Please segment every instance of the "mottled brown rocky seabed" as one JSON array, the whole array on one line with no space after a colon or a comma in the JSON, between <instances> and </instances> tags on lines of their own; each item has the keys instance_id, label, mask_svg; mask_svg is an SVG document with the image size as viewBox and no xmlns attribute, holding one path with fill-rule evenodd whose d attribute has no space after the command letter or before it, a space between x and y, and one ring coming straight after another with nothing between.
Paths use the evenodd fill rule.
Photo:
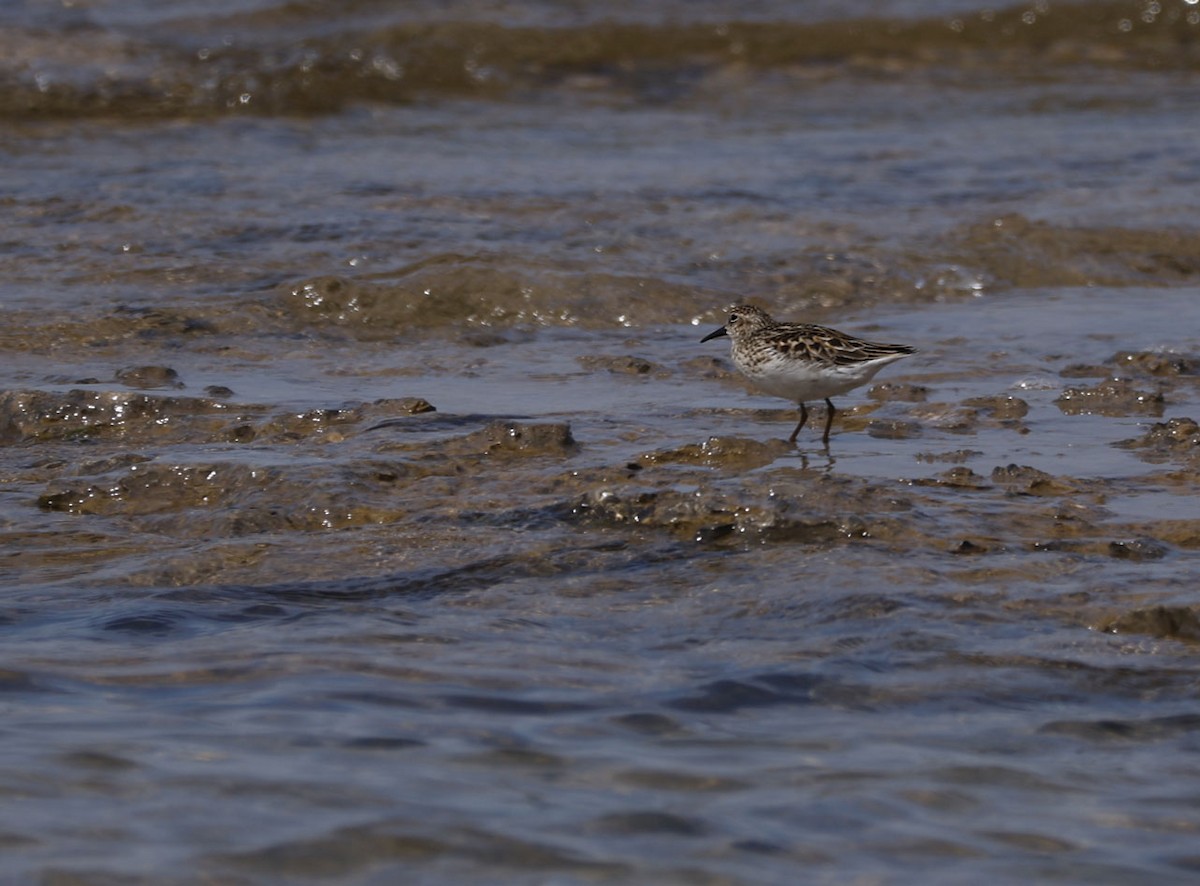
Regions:
<instances>
[{"instance_id":1,"label":"mottled brown rocky seabed","mask_svg":"<svg viewBox=\"0 0 1200 886\"><path fill-rule=\"evenodd\" d=\"M121 582L152 586L336 579L352 564L357 578L386 577L424 550L444 551L448 539L467 539L451 554L471 563L494 543L514 575L537 570L556 545L678 546L746 552L766 565L776 543L861 546L941 561L946 553L975 556L968 582L984 586L1001 578L1038 580L1044 565L1036 555L1015 567L1011 554L1049 552L1141 561L1196 547L1197 521L1168 512L1159 520L1121 516L1119 501L1146 493L1188 500L1195 478L1198 426L1183 414L1163 421L1166 404L1194 404L1200 379L1200 358L1182 353L1119 350L1096 362L1066 364L1032 393L1056 408L1056 431L1069 435L1072 415L1132 419L1107 445L1128 452L1125 476L1100 476L994 461L994 451L1035 449L1039 426L1029 418L1029 393L969 366L953 380L956 387L1000 391L945 400L941 394L952 360L936 345L914 360L921 366L872 385L838 423L838 437L827 454L815 438L796 451L767 419L787 424L791 410L751 408L752 390L733 372L724 348L700 347L679 327L649 327L621 340L608 333L557 341L508 329L490 341L427 341L417 366L406 365L403 345L341 345L337 358L349 361L360 347L396 392L437 390L439 370L470 383L493 372L520 374L522 357L492 357L513 344L566 372L535 366L523 392L536 415L456 414L422 396L390 397L305 408L240 402L234 387L212 383L193 395L182 374L164 363L125 367L108 379L80 378L58 390L9 390L0 399L0 437L11 456L8 477L25 491L26 529L11 523L6 542L20 571L39 580L116 566ZM840 450L863 450L862 434L876 450L903 450L913 467L894 476L864 476L837 470ZM571 384L583 379L612 391L631 390L633 406L610 416L584 407L582 430L569 404ZM1097 628L1140 623L1143 610L1110 613L1108 599L1095 608L1077 605L1074 620ZM89 340L92 350L164 356L160 344L129 346L118 322L104 341ZM253 365L259 356L228 333L220 338L221 361ZM203 320L181 319L196 346L219 334ZM654 406L656 385L693 403L673 411ZM371 553L385 536L391 550L407 549L398 561ZM988 554L1010 554L997 574L987 566ZM353 370L333 370L350 394Z\"/></svg>"}]
</instances>

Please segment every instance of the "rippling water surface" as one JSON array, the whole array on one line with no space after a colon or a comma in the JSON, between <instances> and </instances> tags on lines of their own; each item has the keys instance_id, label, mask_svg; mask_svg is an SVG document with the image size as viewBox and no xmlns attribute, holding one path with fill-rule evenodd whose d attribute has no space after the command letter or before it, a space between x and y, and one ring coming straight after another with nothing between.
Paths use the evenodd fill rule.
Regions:
<instances>
[{"instance_id":1,"label":"rippling water surface","mask_svg":"<svg viewBox=\"0 0 1200 886\"><path fill-rule=\"evenodd\" d=\"M0 623L5 707L0 828L8 879L41 883L413 883L1175 882L1200 871L1196 474L1200 464L1199 10L1192 2L1035 3L997 9L972 2L726 3L225 3L10 4L0 16L0 207ZM920 349L842 401L828 451L812 428L788 447L795 411L738 380L723 341L699 342L743 298L777 313Z\"/></svg>"}]
</instances>

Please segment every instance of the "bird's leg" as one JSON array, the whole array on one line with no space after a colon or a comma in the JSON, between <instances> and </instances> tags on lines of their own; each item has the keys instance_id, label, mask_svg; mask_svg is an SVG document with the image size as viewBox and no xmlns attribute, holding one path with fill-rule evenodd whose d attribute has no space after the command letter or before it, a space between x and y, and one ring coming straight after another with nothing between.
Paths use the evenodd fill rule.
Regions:
<instances>
[{"instance_id":1,"label":"bird's leg","mask_svg":"<svg viewBox=\"0 0 1200 886\"><path fill-rule=\"evenodd\" d=\"M794 444L800 431L806 424L808 417L807 410L805 404L802 402L799 403L800 415L800 420L790 437L788 442Z\"/></svg>"},{"instance_id":2,"label":"bird's leg","mask_svg":"<svg viewBox=\"0 0 1200 886\"><path fill-rule=\"evenodd\" d=\"M827 405L827 415L823 438L823 443L828 446L831 428L835 412L836 411L834 405L830 399L826 397L825 401Z\"/></svg>"}]
</instances>

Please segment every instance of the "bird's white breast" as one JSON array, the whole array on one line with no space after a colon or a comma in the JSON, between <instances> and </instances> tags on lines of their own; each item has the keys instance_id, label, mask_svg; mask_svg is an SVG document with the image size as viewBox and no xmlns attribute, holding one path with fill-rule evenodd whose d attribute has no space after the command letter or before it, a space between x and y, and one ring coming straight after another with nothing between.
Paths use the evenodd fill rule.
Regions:
<instances>
[{"instance_id":1,"label":"bird's white breast","mask_svg":"<svg viewBox=\"0 0 1200 886\"><path fill-rule=\"evenodd\" d=\"M734 359L739 369L763 392L801 403L841 395L867 382L884 366L904 356L900 354L887 356L855 364L837 365L819 363L787 356L774 352L767 353L759 352L750 359Z\"/></svg>"}]
</instances>

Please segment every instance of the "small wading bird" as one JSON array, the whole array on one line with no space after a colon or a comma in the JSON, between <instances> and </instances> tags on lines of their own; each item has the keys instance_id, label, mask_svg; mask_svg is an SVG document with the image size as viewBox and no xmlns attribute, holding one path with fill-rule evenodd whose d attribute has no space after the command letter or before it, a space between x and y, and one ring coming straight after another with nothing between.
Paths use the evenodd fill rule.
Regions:
<instances>
[{"instance_id":1,"label":"small wading bird","mask_svg":"<svg viewBox=\"0 0 1200 886\"><path fill-rule=\"evenodd\" d=\"M728 323L703 338L702 343L727 334L731 340L731 357L738 369L763 392L799 403L800 420L788 441L794 444L808 417L806 401L824 398L827 407L827 416L822 440L827 447L835 408L830 398L850 391L871 380L881 368L916 351L905 345L869 342L820 325L781 323L759 308L745 304L732 307Z\"/></svg>"}]
</instances>

